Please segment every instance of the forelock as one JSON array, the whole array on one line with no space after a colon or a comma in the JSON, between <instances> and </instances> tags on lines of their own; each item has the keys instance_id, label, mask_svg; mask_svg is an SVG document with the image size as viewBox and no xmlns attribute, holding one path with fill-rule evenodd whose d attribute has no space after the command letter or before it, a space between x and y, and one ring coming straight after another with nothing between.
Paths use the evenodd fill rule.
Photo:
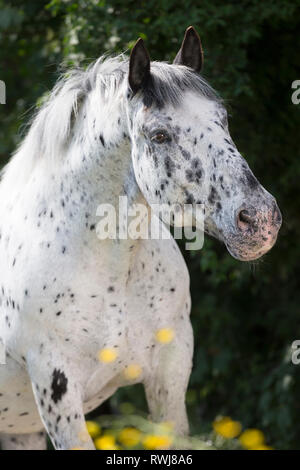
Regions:
<instances>
[{"instance_id":1,"label":"forelock","mask_svg":"<svg viewBox=\"0 0 300 470\"><path fill-rule=\"evenodd\" d=\"M181 103L185 93L187 90L208 98L221 104L222 100L217 93L206 81L201 75L189 68L181 65L168 64L163 62L151 62L151 73L144 85L142 90L143 102L145 106L149 107L153 105L159 108L161 108L169 104L173 105L175 107Z\"/></svg>"}]
</instances>

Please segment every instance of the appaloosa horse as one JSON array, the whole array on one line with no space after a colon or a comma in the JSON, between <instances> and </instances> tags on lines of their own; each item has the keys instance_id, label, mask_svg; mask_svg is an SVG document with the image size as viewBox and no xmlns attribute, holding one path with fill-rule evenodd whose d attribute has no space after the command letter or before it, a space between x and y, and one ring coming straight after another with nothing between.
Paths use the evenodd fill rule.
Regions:
<instances>
[{"instance_id":1,"label":"appaloosa horse","mask_svg":"<svg viewBox=\"0 0 300 470\"><path fill-rule=\"evenodd\" d=\"M258 259L274 245L281 222L281 216L274 198L261 186L230 138L225 108L216 94L199 74L203 62L200 38L191 26L186 32L181 48L173 63L151 62L142 40L137 41L129 59L122 57L100 59L86 70L74 70L60 80L47 101L37 113L25 139L3 172L0 187L0 338L6 349L6 364L0 366L0 426L2 449L45 448L44 427L56 449L95 448L86 430L84 414L97 407L121 386L139 382L144 385L152 419L158 421L173 421L176 434L187 434L188 426L185 405L185 394L192 366L193 334L189 317L190 309L189 277L186 265L174 239L115 239L98 240L96 227L99 220L96 214L99 204L108 203L118 208L120 195L127 195L130 204L205 204L205 231L223 241L232 256L244 261ZM160 341L160 332L172 331L172 341Z\"/></svg>"}]
</instances>

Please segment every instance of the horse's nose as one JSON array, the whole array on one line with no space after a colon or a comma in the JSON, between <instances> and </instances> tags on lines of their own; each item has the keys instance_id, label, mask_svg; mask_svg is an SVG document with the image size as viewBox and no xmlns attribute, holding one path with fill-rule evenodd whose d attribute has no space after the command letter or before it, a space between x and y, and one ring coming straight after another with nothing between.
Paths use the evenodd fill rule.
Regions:
<instances>
[{"instance_id":1,"label":"horse's nose","mask_svg":"<svg viewBox=\"0 0 300 470\"><path fill-rule=\"evenodd\" d=\"M238 228L242 231L246 231L250 229L255 229L255 228L257 224L257 211L253 208L249 208L247 209L243 208L239 210L238 209L237 214L236 223Z\"/></svg>"},{"instance_id":2,"label":"horse's nose","mask_svg":"<svg viewBox=\"0 0 300 470\"><path fill-rule=\"evenodd\" d=\"M281 225L282 219L281 213L275 201L271 201L273 202L269 205L257 210L252 206L247 207L243 206L237 210L236 215L236 224L238 229L244 232L251 230L251 232L256 232L262 226L266 227L271 231L279 229Z\"/></svg>"}]
</instances>

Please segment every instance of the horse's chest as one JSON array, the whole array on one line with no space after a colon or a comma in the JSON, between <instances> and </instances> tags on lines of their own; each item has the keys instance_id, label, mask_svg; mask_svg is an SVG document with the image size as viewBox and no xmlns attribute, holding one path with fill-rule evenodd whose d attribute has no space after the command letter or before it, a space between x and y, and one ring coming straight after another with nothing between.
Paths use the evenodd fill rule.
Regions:
<instances>
[{"instance_id":1,"label":"horse's chest","mask_svg":"<svg viewBox=\"0 0 300 470\"><path fill-rule=\"evenodd\" d=\"M16 262L19 268L19 282L10 284L9 278L15 279L13 275L16 266L12 266L12 260L7 258L6 272L11 273L3 282L6 292L3 299L6 304L5 313L9 323L3 329L7 338L7 346L17 360L33 349L44 359L50 351L59 351L69 357L75 365L78 380L86 385L87 396L92 397L99 388L99 383L105 384L117 377L117 386L139 380L151 365L151 355L153 350L158 348L156 337L158 330L166 328L175 328L178 306L182 300L182 285L186 293L187 276L185 266L174 241L167 242L162 248L159 241L147 241L134 255L125 249L123 254L115 245L107 246L87 240L87 244L70 237L66 239L56 236L49 245L33 239L29 250L24 244ZM129 377L127 373L132 367L133 377ZM130 257L135 262L127 264ZM10 305L6 302L10 296ZM185 280L179 282L180 276Z\"/></svg>"}]
</instances>

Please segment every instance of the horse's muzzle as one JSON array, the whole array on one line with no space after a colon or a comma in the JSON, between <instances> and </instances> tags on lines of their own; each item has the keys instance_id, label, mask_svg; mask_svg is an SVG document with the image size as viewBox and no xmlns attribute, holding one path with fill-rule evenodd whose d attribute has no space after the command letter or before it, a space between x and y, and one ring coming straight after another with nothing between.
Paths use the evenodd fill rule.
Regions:
<instances>
[{"instance_id":1,"label":"horse's muzzle","mask_svg":"<svg viewBox=\"0 0 300 470\"><path fill-rule=\"evenodd\" d=\"M232 255L236 258L243 261L249 261L254 260L262 256L272 248L276 241L277 237L282 221L281 213L276 202L272 199L272 203L261 207L256 207L244 205L237 210L235 216L235 221L236 229L235 233L228 237L225 241L227 248Z\"/></svg>"}]
</instances>

